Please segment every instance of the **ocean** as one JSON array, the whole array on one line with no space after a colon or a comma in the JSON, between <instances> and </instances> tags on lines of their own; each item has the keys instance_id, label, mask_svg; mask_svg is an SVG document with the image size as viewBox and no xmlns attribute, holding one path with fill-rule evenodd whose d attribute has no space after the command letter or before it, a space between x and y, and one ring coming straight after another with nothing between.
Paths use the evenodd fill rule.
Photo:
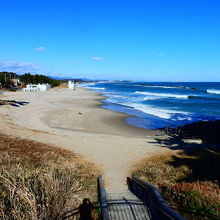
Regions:
<instances>
[{"instance_id":1,"label":"ocean","mask_svg":"<svg viewBox=\"0 0 220 220\"><path fill-rule=\"evenodd\" d=\"M79 85L82 87L88 88L100 93L107 98L103 103L102 107L111 110L125 113L131 115L131 116L126 119L127 123L137 127L152 129L158 129L167 126L174 127L183 125L197 121L215 120L220 119L220 83L218 82L160 82L132 82L118 81L116 82L108 82L86 83Z\"/></svg>"}]
</instances>

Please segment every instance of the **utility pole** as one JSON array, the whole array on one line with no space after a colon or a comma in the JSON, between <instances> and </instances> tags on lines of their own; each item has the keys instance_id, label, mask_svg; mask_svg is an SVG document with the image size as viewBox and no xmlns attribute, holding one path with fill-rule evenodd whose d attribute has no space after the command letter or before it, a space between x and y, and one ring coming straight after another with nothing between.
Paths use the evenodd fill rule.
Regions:
<instances>
[{"instance_id":1,"label":"utility pole","mask_svg":"<svg viewBox=\"0 0 220 220\"><path fill-rule=\"evenodd\" d=\"M11 87L11 73L9 73L9 81Z\"/></svg>"}]
</instances>

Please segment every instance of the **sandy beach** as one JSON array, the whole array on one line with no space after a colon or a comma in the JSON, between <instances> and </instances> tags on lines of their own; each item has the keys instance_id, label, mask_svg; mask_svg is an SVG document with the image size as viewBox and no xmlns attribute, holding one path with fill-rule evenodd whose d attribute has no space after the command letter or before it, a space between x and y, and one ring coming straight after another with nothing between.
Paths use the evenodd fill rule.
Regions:
<instances>
[{"instance_id":1,"label":"sandy beach","mask_svg":"<svg viewBox=\"0 0 220 220\"><path fill-rule=\"evenodd\" d=\"M19 102L16 106L4 105L0 107L0 121L1 125L0 132L11 135L15 137L20 137L52 145L73 151L83 158L96 164L101 170L107 187L113 189L120 188L126 184L126 176L128 176L134 164L142 159L155 154L164 152L168 152L168 149L162 147L158 144L154 144L154 139L162 134L158 131L136 128L127 124L124 119L129 116L127 115L101 108L103 97L96 93L82 88L78 88L74 91L63 88L55 88L45 92L7 92L0 96L1 99L10 99Z\"/></svg>"}]
</instances>

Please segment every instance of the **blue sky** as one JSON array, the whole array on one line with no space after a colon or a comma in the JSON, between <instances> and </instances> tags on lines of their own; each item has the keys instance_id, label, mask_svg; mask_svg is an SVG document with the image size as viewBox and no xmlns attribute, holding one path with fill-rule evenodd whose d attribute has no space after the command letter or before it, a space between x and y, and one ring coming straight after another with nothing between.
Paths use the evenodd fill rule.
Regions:
<instances>
[{"instance_id":1,"label":"blue sky","mask_svg":"<svg viewBox=\"0 0 220 220\"><path fill-rule=\"evenodd\" d=\"M2 1L0 17L0 71L14 71L18 73L30 72L56 76L84 77L92 79L124 79L154 81L220 81L220 0L214 0L105 0L23 0L19 1L15 0Z\"/></svg>"}]
</instances>

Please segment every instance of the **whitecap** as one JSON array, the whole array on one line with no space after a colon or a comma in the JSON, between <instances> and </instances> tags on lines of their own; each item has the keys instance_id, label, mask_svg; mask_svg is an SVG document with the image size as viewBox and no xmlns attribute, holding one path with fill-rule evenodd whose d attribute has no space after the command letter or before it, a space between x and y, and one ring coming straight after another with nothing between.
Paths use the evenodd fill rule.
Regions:
<instances>
[{"instance_id":1,"label":"whitecap","mask_svg":"<svg viewBox=\"0 0 220 220\"><path fill-rule=\"evenodd\" d=\"M188 112L179 111L171 110L166 109L156 108L142 104L130 103L117 103L119 104L131 107L135 109L143 112L147 114L153 115L160 118L174 120L174 121L178 119L179 120L191 120L191 119Z\"/></svg>"},{"instance_id":2,"label":"whitecap","mask_svg":"<svg viewBox=\"0 0 220 220\"><path fill-rule=\"evenodd\" d=\"M212 89L208 89L207 92L208 93L216 94L220 94L220 90Z\"/></svg>"},{"instance_id":3,"label":"whitecap","mask_svg":"<svg viewBox=\"0 0 220 220\"><path fill-rule=\"evenodd\" d=\"M189 96L187 95L171 94L162 93L158 93L144 92L136 91L135 94L138 94L152 96L163 97L167 98L171 97L169 98L175 98L188 99Z\"/></svg>"},{"instance_id":4,"label":"whitecap","mask_svg":"<svg viewBox=\"0 0 220 220\"><path fill-rule=\"evenodd\" d=\"M105 90L105 88L97 87L87 87L89 88L97 90Z\"/></svg>"},{"instance_id":5,"label":"whitecap","mask_svg":"<svg viewBox=\"0 0 220 220\"><path fill-rule=\"evenodd\" d=\"M146 85L135 85L135 86L150 87L155 88L159 88L174 89L193 89L188 87L182 86L177 87L173 86L160 86Z\"/></svg>"}]
</instances>

